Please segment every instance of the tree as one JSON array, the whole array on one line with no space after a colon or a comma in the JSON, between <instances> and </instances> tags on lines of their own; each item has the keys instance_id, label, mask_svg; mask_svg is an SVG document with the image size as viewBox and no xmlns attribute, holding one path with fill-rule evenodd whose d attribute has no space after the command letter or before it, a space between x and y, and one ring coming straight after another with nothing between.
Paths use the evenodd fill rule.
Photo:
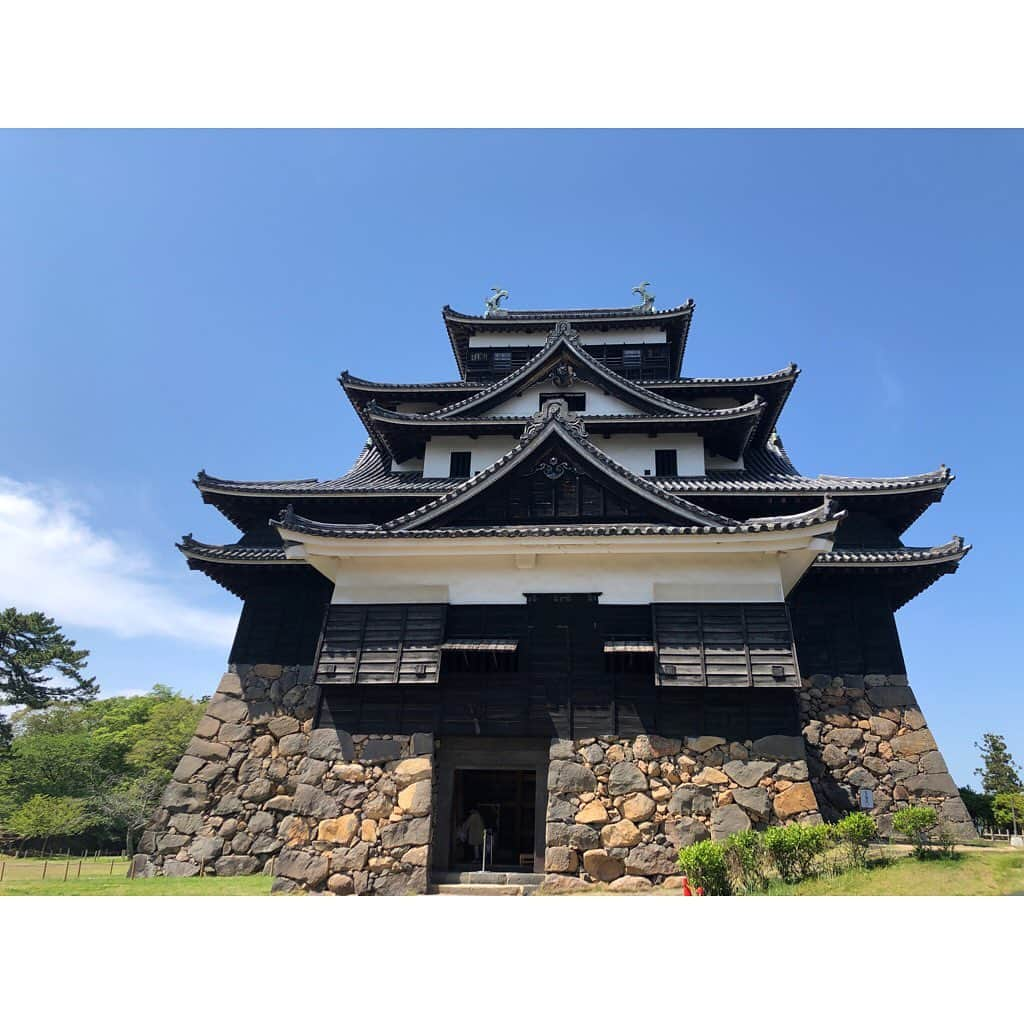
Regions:
<instances>
[{"instance_id":1,"label":"tree","mask_svg":"<svg viewBox=\"0 0 1024 1024\"><path fill-rule=\"evenodd\" d=\"M960 787L959 792L970 817L974 821L990 824L994 821L993 808L993 798L977 792L970 787Z\"/></svg>"},{"instance_id":2,"label":"tree","mask_svg":"<svg viewBox=\"0 0 1024 1024\"><path fill-rule=\"evenodd\" d=\"M89 651L77 649L75 643L64 635L54 621L40 612L24 614L11 607L0 612L0 704L23 704L33 708L40 708L54 701L81 700L94 696L97 691L94 679L83 676ZM11 732L4 718L0 715L0 745L8 745L11 739ZM69 680L74 685L50 686L52 669Z\"/></svg>"},{"instance_id":3,"label":"tree","mask_svg":"<svg viewBox=\"0 0 1024 1024\"><path fill-rule=\"evenodd\" d=\"M1009 752L1004 737L1000 735L987 733L983 735L982 744L975 743L976 748L980 750L983 766L974 772L982 778L984 793L990 797L1003 793L1017 792L1023 787L1019 775L1020 767Z\"/></svg>"},{"instance_id":4,"label":"tree","mask_svg":"<svg viewBox=\"0 0 1024 1024\"><path fill-rule=\"evenodd\" d=\"M146 825L158 802L165 783L159 775L153 774L141 778L114 780L109 780L97 797L97 808L108 823L124 831L127 857L133 856L135 835Z\"/></svg>"},{"instance_id":5,"label":"tree","mask_svg":"<svg viewBox=\"0 0 1024 1024\"><path fill-rule=\"evenodd\" d=\"M993 808L995 820L999 825L1009 828L1013 828L1016 835L1024 826L1024 793L1000 793L993 798Z\"/></svg>"},{"instance_id":6,"label":"tree","mask_svg":"<svg viewBox=\"0 0 1024 1024\"><path fill-rule=\"evenodd\" d=\"M51 838L75 836L84 831L90 823L83 801L65 797L54 797L37 794L19 807L8 818L7 825L15 834L25 839L44 839L42 853Z\"/></svg>"}]
</instances>

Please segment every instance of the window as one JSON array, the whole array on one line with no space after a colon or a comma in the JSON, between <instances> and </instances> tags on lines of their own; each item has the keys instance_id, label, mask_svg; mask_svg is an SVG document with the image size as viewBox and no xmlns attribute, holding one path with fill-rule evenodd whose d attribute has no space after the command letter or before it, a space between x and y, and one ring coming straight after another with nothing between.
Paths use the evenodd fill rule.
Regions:
<instances>
[{"instance_id":1,"label":"window","mask_svg":"<svg viewBox=\"0 0 1024 1024\"><path fill-rule=\"evenodd\" d=\"M511 372L511 350L495 350L492 356L492 369L496 375L504 376Z\"/></svg>"},{"instance_id":2,"label":"window","mask_svg":"<svg viewBox=\"0 0 1024 1024\"><path fill-rule=\"evenodd\" d=\"M677 459L677 451L673 449L655 451L655 475L660 476L678 476Z\"/></svg>"},{"instance_id":3,"label":"window","mask_svg":"<svg viewBox=\"0 0 1024 1024\"><path fill-rule=\"evenodd\" d=\"M627 348L623 350L623 375L631 379L640 377L642 373L642 350L638 348Z\"/></svg>"},{"instance_id":4,"label":"window","mask_svg":"<svg viewBox=\"0 0 1024 1024\"><path fill-rule=\"evenodd\" d=\"M539 408L543 408L544 404L549 401L556 400L564 400L567 406L570 411L584 411L586 407L586 393L541 393L539 397Z\"/></svg>"},{"instance_id":5,"label":"window","mask_svg":"<svg viewBox=\"0 0 1024 1024\"><path fill-rule=\"evenodd\" d=\"M450 455L450 477L467 478L471 475L470 471L471 465L471 452L461 451L453 451Z\"/></svg>"},{"instance_id":6,"label":"window","mask_svg":"<svg viewBox=\"0 0 1024 1024\"><path fill-rule=\"evenodd\" d=\"M470 355L470 362L475 363L484 363L489 362L490 355L487 350L471 350Z\"/></svg>"}]
</instances>

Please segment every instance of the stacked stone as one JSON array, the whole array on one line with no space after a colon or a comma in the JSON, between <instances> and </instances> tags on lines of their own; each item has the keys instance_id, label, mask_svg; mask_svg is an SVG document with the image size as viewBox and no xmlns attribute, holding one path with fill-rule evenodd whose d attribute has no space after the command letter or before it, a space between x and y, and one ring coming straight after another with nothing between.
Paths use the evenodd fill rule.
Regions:
<instances>
[{"instance_id":1,"label":"stacked stone","mask_svg":"<svg viewBox=\"0 0 1024 1024\"><path fill-rule=\"evenodd\" d=\"M776 736L740 743L713 736L678 739L643 734L631 740L608 736L552 742L548 787L545 881L546 890L570 890L603 881L616 891L638 891L659 883L678 884L677 849L707 838L721 839L735 832L791 821L821 821L810 781L801 737Z\"/></svg>"},{"instance_id":2,"label":"stacked stone","mask_svg":"<svg viewBox=\"0 0 1024 1024\"><path fill-rule=\"evenodd\" d=\"M890 835L892 813L904 806L922 804L932 806L959 836L977 838L966 809L905 675L816 675L804 680L801 701L810 768L823 810L832 818L857 808L861 788L873 792L874 814L882 835Z\"/></svg>"},{"instance_id":3,"label":"stacked stone","mask_svg":"<svg viewBox=\"0 0 1024 1024\"><path fill-rule=\"evenodd\" d=\"M135 865L135 875L217 875L276 874L274 891L327 890L335 893L425 892L429 854L433 745L432 736L355 736L333 729L312 729L319 696L308 667L239 666L225 675L161 799L161 805L143 836Z\"/></svg>"},{"instance_id":4,"label":"stacked stone","mask_svg":"<svg viewBox=\"0 0 1024 1024\"><path fill-rule=\"evenodd\" d=\"M429 733L406 736L353 736L330 729L311 732L311 743L321 732L340 739L342 750L326 767L316 785L298 786L296 792L312 790L293 826L298 831L276 859L273 892L325 891L338 895L401 895L427 892L433 797L433 738Z\"/></svg>"}]
</instances>

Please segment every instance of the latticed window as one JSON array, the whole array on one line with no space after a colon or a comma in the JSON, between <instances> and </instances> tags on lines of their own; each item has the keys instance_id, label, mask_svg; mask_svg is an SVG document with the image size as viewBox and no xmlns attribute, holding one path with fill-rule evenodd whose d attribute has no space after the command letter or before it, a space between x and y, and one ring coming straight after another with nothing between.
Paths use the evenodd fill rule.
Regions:
<instances>
[{"instance_id":1,"label":"latticed window","mask_svg":"<svg viewBox=\"0 0 1024 1024\"><path fill-rule=\"evenodd\" d=\"M468 478L471 474L471 452L463 451L453 451L450 455L450 467L449 476L456 478Z\"/></svg>"},{"instance_id":2,"label":"latticed window","mask_svg":"<svg viewBox=\"0 0 1024 1024\"><path fill-rule=\"evenodd\" d=\"M655 450L655 474L658 476L674 476L678 475L677 461L677 452L675 449Z\"/></svg>"}]
</instances>

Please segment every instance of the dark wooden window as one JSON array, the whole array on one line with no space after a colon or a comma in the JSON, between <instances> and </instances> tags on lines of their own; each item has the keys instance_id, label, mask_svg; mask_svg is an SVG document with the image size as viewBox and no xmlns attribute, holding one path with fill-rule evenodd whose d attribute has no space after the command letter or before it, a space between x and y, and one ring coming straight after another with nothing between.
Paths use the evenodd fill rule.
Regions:
<instances>
[{"instance_id":1,"label":"dark wooden window","mask_svg":"<svg viewBox=\"0 0 1024 1024\"><path fill-rule=\"evenodd\" d=\"M661 686L756 687L798 687L800 681L788 612L784 603L714 604L656 604L652 605L654 637L656 650L655 680Z\"/></svg>"},{"instance_id":2,"label":"dark wooden window","mask_svg":"<svg viewBox=\"0 0 1024 1024\"><path fill-rule=\"evenodd\" d=\"M675 449L655 450L655 474L658 476L678 476L677 459L677 452Z\"/></svg>"},{"instance_id":3,"label":"dark wooden window","mask_svg":"<svg viewBox=\"0 0 1024 1024\"><path fill-rule=\"evenodd\" d=\"M558 400L562 400L566 402L567 408L571 411L584 411L586 407L586 393L541 393L539 397L539 408L543 408L544 404L549 401Z\"/></svg>"},{"instance_id":4,"label":"dark wooden window","mask_svg":"<svg viewBox=\"0 0 1024 1024\"><path fill-rule=\"evenodd\" d=\"M323 684L404 684L437 683L440 664L446 605L332 605L328 611L316 674L317 682Z\"/></svg>"},{"instance_id":5,"label":"dark wooden window","mask_svg":"<svg viewBox=\"0 0 1024 1024\"><path fill-rule=\"evenodd\" d=\"M622 354L622 374L628 378L633 379L638 379L642 374L642 350L638 348L625 348Z\"/></svg>"},{"instance_id":6,"label":"dark wooden window","mask_svg":"<svg viewBox=\"0 0 1024 1024\"><path fill-rule=\"evenodd\" d=\"M507 375L511 372L512 354L510 350L494 350L492 357L492 367L496 380Z\"/></svg>"},{"instance_id":7,"label":"dark wooden window","mask_svg":"<svg viewBox=\"0 0 1024 1024\"><path fill-rule=\"evenodd\" d=\"M450 455L450 469L449 476L459 478L467 478L471 475L470 471L471 467L471 452L459 451L453 451Z\"/></svg>"}]
</instances>

